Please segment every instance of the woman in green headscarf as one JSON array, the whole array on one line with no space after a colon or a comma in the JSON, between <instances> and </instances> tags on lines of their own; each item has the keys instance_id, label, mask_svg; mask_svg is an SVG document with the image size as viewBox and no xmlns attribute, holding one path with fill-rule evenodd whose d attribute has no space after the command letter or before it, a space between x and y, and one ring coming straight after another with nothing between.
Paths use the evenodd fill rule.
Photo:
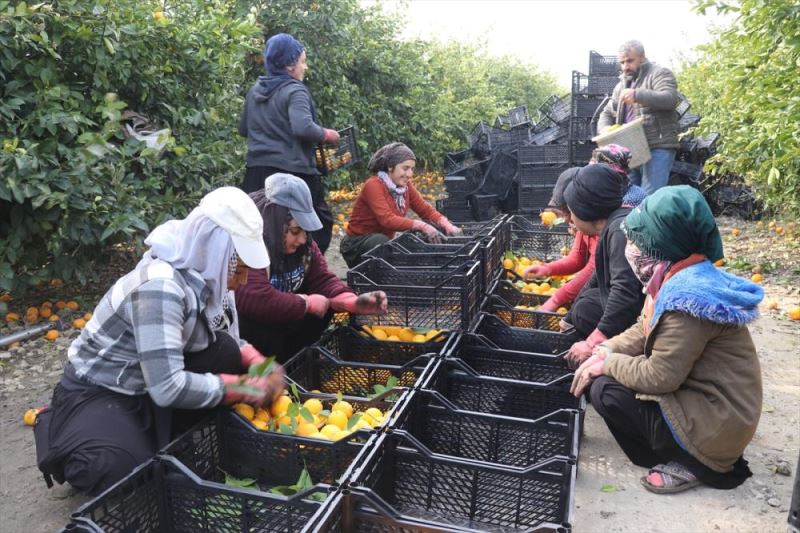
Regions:
<instances>
[{"instance_id":1,"label":"woman in green headscarf","mask_svg":"<svg viewBox=\"0 0 800 533\"><path fill-rule=\"evenodd\" d=\"M722 489L735 488L752 474L741 454L755 433L760 414L762 399L761 375L757 354L746 324L758 317L757 305L763 298L762 287L716 268L713 263L723 257L721 237L710 209L701 194L689 186L665 187L653 194L627 216L622 226L628 239L625 253L630 266L643 285L646 299L639 321L626 331L600 344L576 372L571 391L578 397L590 385L589 399L631 461L650 470L641 480L646 489L658 493L679 492L700 484Z\"/></svg>"}]
</instances>

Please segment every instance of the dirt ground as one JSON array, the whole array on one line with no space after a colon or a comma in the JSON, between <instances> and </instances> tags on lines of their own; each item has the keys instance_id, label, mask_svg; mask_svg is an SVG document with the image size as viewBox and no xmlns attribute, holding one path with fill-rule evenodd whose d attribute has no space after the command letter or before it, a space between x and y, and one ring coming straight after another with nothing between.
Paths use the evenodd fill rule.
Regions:
<instances>
[{"instance_id":1,"label":"dirt ground","mask_svg":"<svg viewBox=\"0 0 800 533\"><path fill-rule=\"evenodd\" d=\"M740 239L733 241L727 235L730 228L745 223L724 219L719 222L726 234L726 252L749 258L751 264L761 264L758 253L782 262L765 275L766 299L761 316L750 328L760 355L764 382L764 408L758 432L745 453L755 476L734 491L721 491L701 488L674 496L656 496L645 491L638 481L645 471L628 463L599 417L590 408L587 414L574 502L574 532L579 533L602 532L784 532L800 445L800 323L787 321L784 310L800 303L797 262L790 264L781 259L785 251L764 238L764 230L745 229ZM0 355L0 532L53 532L64 526L71 512L87 499L65 486L47 489L36 466L32 430L21 421L24 409L49 403L53 386L62 372L68 344L78 333L70 328L54 343L36 338ZM347 268L338 254L338 238L327 256L333 270L343 277ZM83 311L89 309L106 287L96 287L95 294L83 297ZM766 301L779 304L778 310L767 310ZM0 336L10 332L4 323L0 328Z\"/></svg>"}]
</instances>

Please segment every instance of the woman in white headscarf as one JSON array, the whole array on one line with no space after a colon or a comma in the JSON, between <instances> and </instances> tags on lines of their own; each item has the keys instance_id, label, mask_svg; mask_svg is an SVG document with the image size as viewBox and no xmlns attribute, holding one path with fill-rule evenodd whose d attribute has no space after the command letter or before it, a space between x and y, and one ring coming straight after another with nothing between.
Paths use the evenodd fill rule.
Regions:
<instances>
[{"instance_id":1,"label":"woman in white headscarf","mask_svg":"<svg viewBox=\"0 0 800 533\"><path fill-rule=\"evenodd\" d=\"M134 270L117 281L100 300L89 323L68 349L69 362L53 395L51 406L40 414L35 430L37 461L49 485L51 477L94 496L119 480L170 440L173 430L196 418L197 410L243 401L255 405L269 404L282 390L283 376L280 367L268 377L249 378L246 369L265 360L254 347L239 340L231 291L246 282L248 269L266 269L270 262L262 239L263 221L252 200L238 188L224 187L209 193L186 219L170 221L156 228L144 242L150 247Z\"/></svg>"}]
</instances>

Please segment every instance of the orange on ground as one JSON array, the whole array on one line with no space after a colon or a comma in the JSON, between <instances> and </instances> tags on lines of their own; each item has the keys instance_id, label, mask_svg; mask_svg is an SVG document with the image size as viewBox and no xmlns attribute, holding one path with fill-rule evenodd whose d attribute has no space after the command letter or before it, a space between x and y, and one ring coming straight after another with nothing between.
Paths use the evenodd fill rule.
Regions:
<instances>
[{"instance_id":1,"label":"orange on ground","mask_svg":"<svg viewBox=\"0 0 800 533\"><path fill-rule=\"evenodd\" d=\"M71 311L75 311L79 309L79 304L75 301L70 301L66 303L66 307Z\"/></svg>"},{"instance_id":2,"label":"orange on ground","mask_svg":"<svg viewBox=\"0 0 800 533\"><path fill-rule=\"evenodd\" d=\"M74 319L72 324L75 329L82 329L86 326L86 322L83 318Z\"/></svg>"},{"instance_id":3,"label":"orange on ground","mask_svg":"<svg viewBox=\"0 0 800 533\"><path fill-rule=\"evenodd\" d=\"M20 317L17 313L12 312L8 312L10 313L7 313L5 318L7 322L12 322L17 321L21 318Z\"/></svg>"},{"instance_id":4,"label":"orange on ground","mask_svg":"<svg viewBox=\"0 0 800 533\"><path fill-rule=\"evenodd\" d=\"M0 302L5 302L5 303L9 302L13 299L10 293L7 292L0 295Z\"/></svg>"},{"instance_id":5,"label":"orange on ground","mask_svg":"<svg viewBox=\"0 0 800 533\"><path fill-rule=\"evenodd\" d=\"M759 273L758 273L751 275L751 281L755 283L761 283L763 280L763 275Z\"/></svg>"},{"instance_id":6,"label":"orange on ground","mask_svg":"<svg viewBox=\"0 0 800 533\"><path fill-rule=\"evenodd\" d=\"M35 307L29 307L26 311L25 316L27 321L33 322L39 319L39 309Z\"/></svg>"},{"instance_id":7,"label":"orange on ground","mask_svg":"<svg viewBox=\"0 0 800 533\"><path fill-rule=\"evenodd\" d=\"M40 308L48 308L52 309L53 305L50 301L45 301L41 304Z\"/></svg>"},{"instance_id":8,"label":"orange on ground","mask_svg":"<svg viewBox=\"0 0 800 533\"><path fill-rule=\"evenodd\" d=\"M60 310L65 308L68 305L63 300L59 300L55 303L55 307Z\"/></svg>"},{"instance_id":9,"label":"orange on ground","mask_svg":"<svg viewBox=\"0 0 800 533\"><path fill-rule=\"evenodd\" d=\"M93 314L90 312L86 312L83 317L87 322L92 319Z\"/></svg>"},{"instance_id":10,"label":"orange on ground","mask_svg":"<svg viewBox=\"0 0 800 533\"><path fill-rule=\"evenodd\" d=\"M55 288L59 288L63 286L64 284L63 280L58 278L55 278L50 281L50 286Z\"/></svg>"},{"instance_id":11,"label":"orange on ground","mask_svg":"<svg viewBox=\"0 0 800 533\"><path fill-rule=\"evenodd\" d=\"M43 318L49 318L53 313L50 307L42 307L39 312L40 316Z\"/></svg>"},{"instance_id":12,"label":"orange on ground","mask_svg":"<svg viewBox=\"0 0 800 533\"><path fill-rule=\"evenodd\" d=\"M735 237L739 236L741 234L741 230L738 228L734 228L731 230L731 234Z\"/></svg>"},{"instance_id":13,"label":"orange on ground","mask_svg":"<svg viewBox=\"0 0 800 533\"><path fill-rule=\"evenodd\" d=\"M57 314L53 314L49 317L49 321L54 322L59 320L59 316Z\"/></svg>"},{"instance_id":14,"label":"orange on ground","mask_svg":"<svg viewBox=\"0 0 800 533\"><path fill-rule=\"evenodd\" d=\"M60 335L58 331L53 329L48 331L47 332L45 336L47 340L53 341L57 339Z\"/></svg>"},{"instance_id":15,"label":"orange on ground","mask_svg":"<svg viewBox=\"0 0 800 533\"><path fill-rule=\"evenodd\" d=\"M787 314L789 318L790 319L794 321L800 321L800 306L796 306L789 310Z\"/></svg>"}]
</instances>

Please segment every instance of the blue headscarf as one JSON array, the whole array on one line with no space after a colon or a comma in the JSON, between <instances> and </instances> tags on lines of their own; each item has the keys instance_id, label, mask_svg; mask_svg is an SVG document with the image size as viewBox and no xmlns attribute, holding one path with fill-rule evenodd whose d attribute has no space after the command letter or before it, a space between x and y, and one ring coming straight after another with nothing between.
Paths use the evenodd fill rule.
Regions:
<instances>
[{"instance_id":1,"label":"blue headscarf","mask_svg":"<svg viewBox=\"0 0 800 533\"><path fill-rule=\"evenodd\" d=\"M268 74L273 75L286 74L286 67L295 64L304 50L304 45L288 33L279 33L269 38L266 43L264 51L265 67Z\"/></svg>"}]
</instances>

